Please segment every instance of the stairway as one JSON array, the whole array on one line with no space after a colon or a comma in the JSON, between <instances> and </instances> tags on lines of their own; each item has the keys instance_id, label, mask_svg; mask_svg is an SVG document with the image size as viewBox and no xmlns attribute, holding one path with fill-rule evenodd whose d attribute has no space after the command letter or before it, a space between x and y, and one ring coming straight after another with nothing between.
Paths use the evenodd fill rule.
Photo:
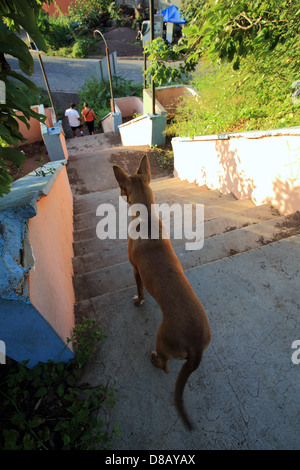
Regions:
<instances>
[{"instance_id":1,"label":"stairway","mask_svg":"<svg viewBox=\"0 0 300 470\"><path fill-rule=\"evenodd\" d=\"M292 341L298 339L300 299L299 288L300 242L300 212L282 217L275 208L269 205L256 206L250 199L239 200L232 194L227 194L175 178L161 178L151 182L156 203L204 204L204 244L201 250L185 251L185 240L170 239L188 278L207 312L212 331L212 342L199 368L190 380L185 395L186 408L196 421L200 432L188 433L184 430L172 404L172 392L181 361L172 361L171 373L167 375L156 369L150 363L151 348L155 348L155 335L162 315L157 305L149 295L142 307L135 307L131 299L136 292L134 277L127 253L127 240L112 239L98 240L95 227L101 218L96 216L96 208L103 203L113 204L118 215L119 187L114 179L109 155L116 151L115 140L99 146L100 150L70 155L68 166L74 198L74 286L76 298L75 313L77 321L91 317L99 320L108 336L96 354L95 360L86 375L86 380L94 386L103 381L116 381L118 392L117 402L108 422L119 425L121 437L115 449L229 449L297 448L296 436L298 396L296 373L290 362L290 349ZM88 172L106 175L102 191L99 184L89 189ZM85 174L81 174L77 165L79 160L84 162L80 168ZM119 142L117 152L126 152ZM137 165L143 149L137 150ZM85 147L82 139L80 151Z\"/></svg>"},{"instance_id":2,"label":"stairway","mask_svg":"<svg viewBox=\"0 0 300 470\"><path fill-rule=\"evenodd\" d=\"M153 180L151 184L156 203L179 204L204 204L204 245L201 250L185 251L185 244L186 240L172 239L172 232L170 237L176 254L179 258L184 269L189 269L239 253L255 249L278 240L300 233L300 212L283 217L271 205L262 205L258 207L249 199L243 200L237 200L233 194L224 195L219 192L174 178L168 178L160 180ZM77 300L76 309L76 314L87 314L84 301L93 298L94 303L101 304L101 295L111 293L134 285L134 279L131 266L128 260L127 247L127 240L99 240L96 234L96 226L100 219L96 214L96 209L100 204L108 202L114 205L118 216L119 188L106 191L91 193L74 200L74 286Z\"/></svg>"}]
</instances>

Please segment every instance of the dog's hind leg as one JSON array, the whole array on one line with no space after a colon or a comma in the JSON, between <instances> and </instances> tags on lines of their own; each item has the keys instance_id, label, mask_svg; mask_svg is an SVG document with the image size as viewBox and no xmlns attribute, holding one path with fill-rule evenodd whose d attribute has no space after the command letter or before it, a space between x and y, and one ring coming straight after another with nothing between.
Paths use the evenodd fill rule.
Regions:
<instances>
[{"instance_id":1,"label":"dog's hind leg","mask_svg":"<svg viewBox=\"0 0 300 470\"><path fill-rule=\"evenodd\" d=\"M159 327L157 332L156 345L156 350L152 353L151 360L153 364L157 367L162 369L163 370L167 373L169 373L170 369L169 368L169 360L171 357L168 352L168 351L165 346L165 344L163 332L163 322L162 322Z\"/></svg>"},{"instance_id":2,"label":"dog's hind leg","mask_svg":"<svg viewBox=\"0 0 300 470\"><path fill-rule=\"evenodd\" d=\"M133 270L137 288L137 295L133 297L134 304L138 306L139 305L141 305L144 301L145 300L144 289L143 284L138 270L134 265Z\"/></svg>"},{"instance_id":3,"label":"dog's hind leg","mask_svg":"<svg viewBox=\"0 0 300 470\"><path fill-rule=\"evenodd\" d=\"M168 358L167 358L162 355L157 353L157 351L153 351L151 356L151 360L153 364L154 365L159 368L160 368L166 372L167 373L171 372L170 371L169 366L169 362Z\"/></svg>"}]
</instances>

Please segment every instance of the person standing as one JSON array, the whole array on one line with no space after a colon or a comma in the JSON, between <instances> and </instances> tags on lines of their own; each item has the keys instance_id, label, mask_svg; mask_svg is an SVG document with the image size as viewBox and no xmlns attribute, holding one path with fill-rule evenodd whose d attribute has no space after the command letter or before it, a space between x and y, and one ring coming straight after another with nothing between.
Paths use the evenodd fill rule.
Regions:
<instances>
[{"instance_id":1,"label":"person standing","mask_svg":"<svg viewBox=\"0 0 300 470\"><path fill-rule=\"evenodd\" d=\"M94 121L96 118L97 123L99 122L94 112L89 106L87 102L85 102L84 105L84 109L83 109L81 114L88 128L90 135L93 135L94 133Z\"/></svg>"},{"instance_id":2,"label":"person standing","mask_svg":"<svg viewBox=\"0 0 300 470\"><path fill-rule=\"evenodd\" d=\"M72 103L71 102L70 108L65 111L65 116L67 116L69 121L69 124L72 130L74 138L76 136L77 131L79 128L81 136L83 136L83 127L80 116L77 110L76 109L76 104Z\"/></svg>"}]
</instances>

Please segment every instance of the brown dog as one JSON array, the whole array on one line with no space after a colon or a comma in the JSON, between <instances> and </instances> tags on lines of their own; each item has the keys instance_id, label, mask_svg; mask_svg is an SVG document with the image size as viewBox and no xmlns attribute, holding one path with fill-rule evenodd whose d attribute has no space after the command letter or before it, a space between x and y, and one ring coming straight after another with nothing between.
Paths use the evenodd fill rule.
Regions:
<instances>
[{"instance_id":1,"label":"brown dog","mask_svg":"<svg viewBox=\"0 0 300 470\"><path fill-rule=\"evenodd\" d=\"M164 227L159 219L155 220L151 215L151 205L155 204L152 190L149 185L151 177L149 161L146 154L141 160L137 173L129 176L119 166L113 165L114 173L121 189L121 195L126 196L129 205L142 204L147 208L148 220L144 221L138 215L141 233L143 224L147 222L147 228L148 238L131 238L129 233L128 251L130 264L132 264L137 287L137 294L134 298L134 303L139 306L145 298L143 285L161 307L163 317L157 333L156 352L152 352L152 361L155 366L169 373L169 359L187 359L180 371L175 385L175 403L179 413L188 428L193 429L183 407L183 391L190 374L198 368L203 352L210 342L211 337L208 320L203 307L194 292L184 273L181 265L168 238L164 238ZM151 227L156 222L159 227L159 238L154 239L150 237Z\"/></svg>"}]
</instances>

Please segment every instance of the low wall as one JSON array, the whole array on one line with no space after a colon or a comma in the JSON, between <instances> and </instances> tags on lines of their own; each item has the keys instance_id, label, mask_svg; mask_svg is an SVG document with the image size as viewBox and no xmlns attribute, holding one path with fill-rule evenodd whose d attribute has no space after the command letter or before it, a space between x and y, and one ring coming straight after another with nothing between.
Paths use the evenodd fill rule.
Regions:
<instances>
[{"instance_id":1,"label":"low wall","mask_svg":"<svg viewBox=\"0 0 300 470\"><path fill-rule=\"evenodd\" d=\"M206 184L208 187L218 189L224 194L232 192L240 199L250 198L257 204L269 203L275 206L282 215L288 214L300 209L300 127L292 129L283 129L264 131L237 133L218 135L200 136L193 139L183 138L172 138L172 144L174 155L174 175L200 185Z\"/></svg>"},{"instance_id":2,"label":"low wall","mask_svg":"<svg viewBox=\"0 0 300 470\"><path fill-rule=\"evenodd\" d=\"M59 161L64 159L68 159L68 153L64 134L61 121L56 122L54 111L51 107L46 108L42 105L37 105L30 108L37 113L46 115L46 119L45 123L42 123L36 119L31 117L29 121L29 129L22 120L18 120L19 127L19 131L27 141L29 143L44 141L49 157L51 161ZM17 114L22 115L18 111ZM24 142L20 142L21 145Z\"/></svg>"},{"instance_id":3,"label":"low wall","mask_svg":"<svg viewBox=\"0 0 300 470\"><path fill-rule=\"evenodd\" d=\"M29 129L22 120L18 120L19 130L23 137L27 139L28 143L33 143L43 141L43 138L41 132L41 126L40 121L32 117L29 120ZM52 127L53 125L52 115L51 108L45 108L37 105L35 106L31 106L31 109L37 113L41 113L46 115L46 127ZM21 112L17 111L15 115L23 115Z\"/></svg>"},{"instance_id":4,"label":"low wall","mask_svg":"<svg viewBox=\"0 0 300 470\"><path fill-rule=\"evenodd\" d=\"M101 121L102 128L104 133L108 132L112 132L119 133L119 126L122 125L123 119L132 118L134 114L139 114L143 112L143 104L142 100L138 97L133 96L131 97L127 97L117 98L114 100L116 112L107 114Z\"/></svg>"},{"instance_id":5,"label":"low wall","mask_svg":"<svg viewBox=\"0 0 300 470\"><path fill-rule=\"evenodd\" d=\"M166 123L164 118L165 117L159 114L155 115L149 114L143 114L143 115L129 121L119 126L119 129L123 146L140 146L147 145L150 147L156 145L165 145L165 138L164 131Z\"/></svg>"},{"instance_id":6,"label":"low wall","mask_svg":"<svg viewBox=\"0 0 300 470\"><path fill-rule=\"evenodd\" d=\"M68 10L70 5L73 1L74 0L55 0L54 2L49 5L42 4L42 8L51 16L59 16L60 12L60 11L64 14L68 14Z\"/></svg>"},{"instance_id":7,"label":"low wall","mask_svg":"<svg viewBox=\"0 0 300 470\"><path fill-rule=\"evenodd\" d=\"M2 262L0 266L0 340L5 342L7 356L19 362L29 359L29 367L33 367L38 362L46 362L50 360L66 362L74 356L70 345L66 345L66 339L71 337L74 321L73 308L75 300L72 281L73 275L72 261L73 255L73 217L72 196L64 160L42 166L44 171L50 171L44 176L36 176L35 171L13 183L11 191L0 200L0 255Z\"/></svg>"},{"instance_id":8,"label":"low wall","mask_svg":"<svg viewBox=\"0 0 300 470\"><path fill-rule=\"evenodd\" d=\"M172 116L176 112L176 108L178 104L187 93L193 96L197 96L196 92L190 87L182 85L178 86L157 87L155 91L155 115L152 114L152 93L150 89L143 89L143 101L136 97L120 98L116 99L116 102L121 111L123 117L132 116L135 112L142 113L142 116L136 118L126 123L123 123L119 128L123 145L128 146L148 145L152 146L156 145L161 146L165 145L166 139L166 132L167 118Z\"/></svg>"},{"instance_id":9,"label":"low wall","mask_svg":"<svg viewBox=\"0 0 300 470\"><path fill-rule=\"evenodd\" d=\"M29 291L29 297L32 304L63 340L70 336L74 325L73 308L75 301L73 287L73 268L72 264L73 254L73 199L65 165L63 165L51 190L46 197L41 197L37 202L37 212L35 217L28 219L28 240L34 259L34 267L30 270L28 279Z\"/></svg>"},{"instance_id":10,"label":"low wall","mask_svg":"<svg viewBox=\"0 0 300 470\"><path fill-rule=\"evenodd\" d=\"M99 60L99 61L95 60L96 70L96 77L98 81L108 81L109 79L109 73L107 59L105 56L105 58ZM109 55L110 68L111 76L113 76L117 75L117 52L115 51L110 54Z\"/></svg>"},{"instance_id":11,"label":"low wall","mask_svg":"<svg viewBox=\"0 0 300 470\"><path fill-rule=\"evenodd\" d=\"M115 102L115 113L112 112L108 114L101 119L101 123L102 127L104 133L112 132L117 133L119 133L119 127L122 123L122 115L120 109L119 109L117 104Z\"/></svg>"},{"instance_id":12,"label":"low wall","mask_svg":"<svg viewBox=\"0 0 300 470\"><path fill-rule=\"evenodd\" d=\"M196 98L198 93L191 87L184 85L174 85L172 86L157 87L155 90L155 112L161 114L167 113L169 119L175 114L177 107L186 95L190 95ZM152 94L150 89L143 90L144 113L148 113L152 112Z\"/></svg>"},{"instance_id":13,"label":"low wall","mask_svg":"<svg viewBox=\"0 0 300 470\"><path fill-rule=\"evenodd\" d=\"M152 93L150 89L144 89L143 92L143 113L146 114L152 114ZM166 110L158 100L157 97L157 93L159 89L155 89L155 113L160 115L167 116L167 112Z\"/></svg>"},{"instance_id":14,"label":"low wall","mask_svg":"<svg viewBox=\"0 0 300 470\"><path fill-rule=\"evenodd\" d=\"M176 112L177 106L181 103L183 99L186 95L190 95L196 98L198 93L191 87L183 85L176 85L170 86L160 87L156 89L156 99L167 112L168 116L168 119L172 117Z\"/></svg>"},{"instance_id":15,"label":"low wall","mask_svg":"<svg viewBox=\"0 0 300 470\"><path fill-rule=\"evenodd\" d=\"M143 114L143 102L141 98L134 96L129 96L131 97L127 97L117 98L116 97L115 102L119 109L122 115L122 119L123 118L133 117L136 114Z\"/></svg>"}]
</instances>

